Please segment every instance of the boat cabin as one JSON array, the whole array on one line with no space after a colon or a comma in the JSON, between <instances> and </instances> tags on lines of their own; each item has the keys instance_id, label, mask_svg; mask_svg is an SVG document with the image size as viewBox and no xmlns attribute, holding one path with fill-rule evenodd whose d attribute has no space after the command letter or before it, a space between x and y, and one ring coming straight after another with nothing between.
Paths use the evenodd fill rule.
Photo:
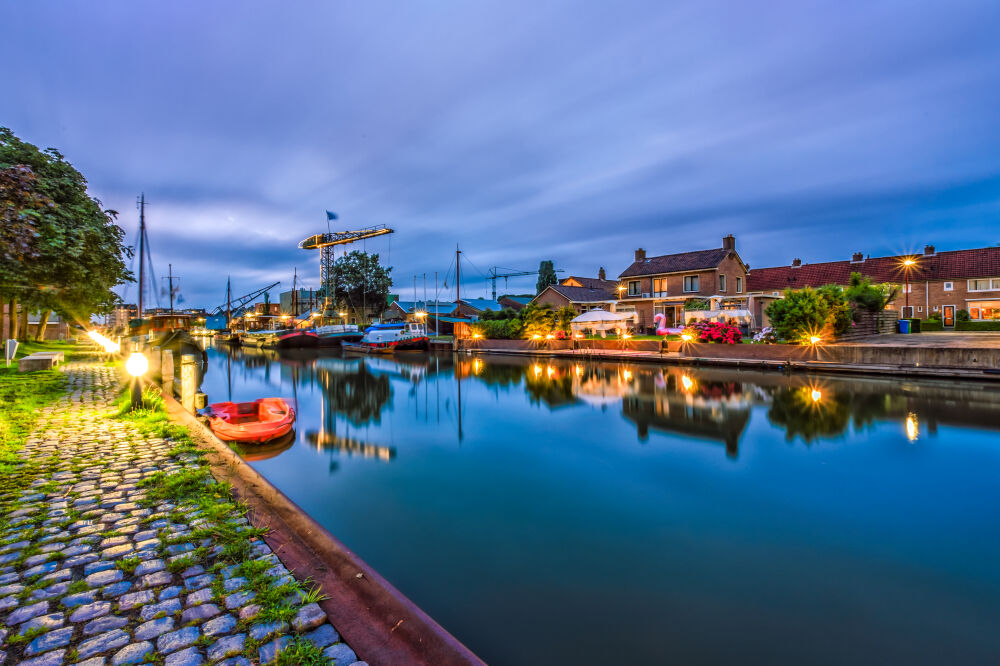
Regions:
<instances>
[{"instance_id":1,"label":"boat cabin","mask_svg":"<svg viewBox=\"0 0 1000 666\"><path fill-rule=\"evenodd\" d=\"M187 314L157 314L148 318L140 319L134 319L129 322L130 330L131 335L140 335L153 334L180 330L187 331L191 329L191 324L192 316Z\"/></svg>"}]
</instances>

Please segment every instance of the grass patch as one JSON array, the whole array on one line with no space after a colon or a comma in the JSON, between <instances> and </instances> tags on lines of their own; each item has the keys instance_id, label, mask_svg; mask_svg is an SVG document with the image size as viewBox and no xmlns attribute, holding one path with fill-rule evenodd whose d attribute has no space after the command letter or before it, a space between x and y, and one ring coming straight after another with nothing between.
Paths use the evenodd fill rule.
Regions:
<instances>
[{"instance_id":1,"label":"grass patch","mask_svg":"<svg viewBox=\"0 0 1000 666\"><path fill-rule=\"evenodd\" d=\"M89 590L88 584L82 579L70 583L67 589L67 594L78 594Z\"/></svg>"},{"instance_id":2,"label":"grass patch","mask_svg":"<svg viewBox=\"0 0 1000 666\"><path fill-rule=\"evenodd\" d=\"M7 640L8 645L15 645L27 643L36 637L46 632L46 629L39 627L35 627L30 629L29 629L23 633L10 636Z\"/></svg>"},{"instance_id":3,"label":"grass patch","mask_svg":"<svg viewBox=\"0 0 1000 666\"><path fill-rule=\"evenodd\" d=\"M278 654L274 662L275 666L327 666L331 661L323 655L322 650L309 641L297 635L289 645Z\"/></svg>"},{"instance_id":4,"label":"grass patch","mask_svg":"<svg viewBox=\"0 0 1000 666\"><path fill-rule=\"evenodd\" d=\"M138 556L132 556L119 559L116 563L116 567L123 572L130 575L133 574L140 563L140 560Z\"/></svg>"}]
</instances>

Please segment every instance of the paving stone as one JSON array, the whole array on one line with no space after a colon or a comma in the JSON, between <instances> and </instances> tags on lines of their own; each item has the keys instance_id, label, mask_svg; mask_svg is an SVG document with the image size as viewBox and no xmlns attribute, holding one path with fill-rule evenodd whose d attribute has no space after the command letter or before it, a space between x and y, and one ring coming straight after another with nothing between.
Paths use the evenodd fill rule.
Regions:
<instances>
[{"instance_id":1,"label":"paving stone","mask_svg":"<svg viewBox=\"0 0 1000 666\"><path fill-rule=\"evenodd\" d=\"M298 632L307 631L317 627L326 621L326 615L316 602L303 606L292 620L292 627Z\"/></svg>"},{"instance_id":2,"label":"paving stone","mask_svg":"<svg viewBox=\"0 0 1000 666\"><path fill-rule=\"evenodd\" d=\"M261 646L258 651L260 664L269 664L275 660L279 652L285 649L292 641L291 637L287 636L282 636L275 640Z\"/></svg>"},{"instance_id":3,"label":"paving stone","mask_svg":"<svg viewBox=\"0 0 1000 666\"><path fill-rule=\"evenodd\" d=\"M323 651L323 655L329 659L333 660L335 666L347 666L353 664L357 661L357 657L353 650L344 643L338 643L327 648Z\"/></svg>"},{"instance_id":4,"label":"paving stone","mask_svg":"<svg viewBox=\"0 0 1000 666\"><path fill-rule=\"evenodd\" d=\"M121 581L123 578L123 572L117 569L112 569L91 574L85 578L85 582L91 587L100 587Z\"/></svg>"},{"instance_id":5,"label":"paving stone","mask_svg":"<svg viewBox=\"0 0 1000 666\"><path fill-rule=\"evenodd\" d=\"M129 643L129 635L119 628L96 636L80 643L77 647L78 655L81 659L107 652L113 649L121 647Z\"/></svg>"},{"instance_id":6,"label":"paving stone","mask_svg":"<svg viewBox=\"0 0 1000 666\"><path fill-rule=\"evenodd\" d=\"M181 574L182 578L187 578L204 574L205 570L203 566L199 565L194 565L184 570Z\"/></svg>"},{"instance_id":7,"label":"paving stone","mask_svg":"<svg viewBox=\"0 0 1000 666\"><path fill-rule=\"evenodd\" d=\"M100 601L78 607L69 617L70 621L75 623L82 622L86 622L98 617L106 615L111 611L111 603L107 601Z\"/></svg>"},{"instance_id":8,"label":"paving stone","mask_svg":"<svg viewBox=\"0 0 1000 666\"><path fill-rule=\"evenodd\" d=\"M201 634L199 627L195 626L185 627L177 631L164 634L157 639L157 650L162 653L168 653L176 651L194 644L200 638Z\"/></svg>"},{"instance_id":9,"label":"paving stone","mask_svg":"<svg viewBox=\"0 0 1000 666\"><path fill-rule=\"evenodd\" d=\"M191 647L169 655L165 658L164 666L199 666L204 663L204 658L200 649L195 647Z\"/></svg>"},{"instance_id":10,"label":"paving stone","mask_svg":"<svg viewBox=\"0 0 1000 666\"><path fill-rule=\"evenodd\" d=\"M331 624L325 624L314 630L303 635L304 638L320 648L324 648L337 642L340 640L340 636Z\"/></svg>"},{"instance_id":11,"label":"paving stone","mask_svg":"<svg viewBox=\"0 0 1000 666\"><path fill-rule=\"evenodd\" d=\"M84 661L76 662L75 666L106 666L106 659L103 657L94 657Z\"/></svg>"},{"instance_id":12,"label":"paving stone","mask_svg":"<svg viewBox=\"0 0 1000 666\"><path fill-rule=\"evenodd\" d=\"M54 649L68 646L71 640L74 631L74 627L64 627L41 635L32 640L25 649L24 654L30 657L35 656Z\"/></svg>"},{"instance_id":13,"label":"paving stone","mask_svg":"<svg viewBox=\"0 0 1000 666\"><path fill-rule=\"evenodd\" d=\"M126 617L109 615L94 620L86 624L83 629L83 634L87 636L123 628L129 623Z\"/></svg>"},{"instance_id":14,"label":"paving stone","mask_svg":"<svg viewBox=\"0 0 1000 666\"><path fill-rule=\"evenodd\" d=\"M249 630L250 637L259 642L278 634L282 634L287 633L289 626L287 622L270 621L272 622L260 623L251 626Z\"/></svg>"},{"instance_id":15,"label":"paving stone","mask_svg":"<svg viewBox=\"0 0 1000 666\"><path fill-rule=\"evenodd\" d=\"M221 612L217 606L209 603L196 606L184 610L182 617L182 623L188 623L194 621L205 620L217 616Z\"/></svg>"},{"instance_id":16,"label":"paving stone","mask_svg":"<svg viewBox=\"0 0 1000 666\"><path fill-rule=\"evenodd\" d=\"M207 602L213 600L214 594L210 588L205 588L188 594L185 600L186 604L191 605L195 605Z\"/></svg>"},{"instance_id":17,"label":"paving stone","mask_svg":"<svg viewBox=\"0 0 1000 666\"><path fill-rule=\"evenodd\" d=\"M162 601L168 599L174 598L178 598L184 588L180 586L173 586L166 588L162 589L159 593L159 599Z\"/></svg>"},{"instance_id":18,"label":"paving stone","mask_svg":"<svg viewBox=\"0 0 1000 666\"><path fill-rule=\"evenodd\" d=\"M207 654L209 661L217 661L226 657L237 655L244 649L246 634L240 634L232 635L220 639L207 648Z\"/></svg>"},{"instance_id":19,"label":"paving stone","mask_svg":"<svg viewBox=\"0 0 1000 666\"><path fill-rule=\"evenodd\" d=\"M194 576L184 580L185 587L189 590L196 590L211 585L215 577L210 574L205 574L203 575Z\"/></svg>"},{"instance_id":20,"label":"paving stone","mask_svg":"<svg viewBox=\"0 0 1000 666\"><path fill-rule=\"evenodd\" d=\"M165 568L165 563L159 559L153 559L139 564L135 571L136 576L142 576L164 570Z\"/></svg>"},{"instance_id":21,"label":"paving stone","mask_svg":"<svg viewBox=\"0 0 1000 666\"><path fill-rule=\"evenodd\" d=\"M102 588L101 595L104 599L112 599L120 596L132 589L133 583L129 581L121 581Z\"/></svg>"},{"instance_id":22,"label":"paving stone","mask_svg":"<svg viewBox=\"0 0 1000 666\"><path fill-rule=\"evenodd\" d=\"M30 605L21 607L11 612L4 622L7 626L11 626L19 624L25 621L48 613L50 605L48 601L43 601Z\"/></svg>"},{"instance_id":23,"label":"paving stone","mask_svg":"<svg viewBox=\"0 0 1000 666\"><path fill-rule=\"evenodd\" d=\"M241 591L228 596L225 601L225 605L228 610L234 610L249 604L256 596L255 592Z\"/></svg>"},{"instance_id":24,"label":"paving stone","mask_svg":"<svg viewBox=\"0 0 1000 666\"><path fill-rule=\"evenodd\" d=\"M262 612L262 607L257 604L252 604L239 609L239 619L242 621L248 621L253 619Z\"/></svg>"},{"instance_id":25,"label":"paving stone","mask_svg":"<svg viewBox=\"0 0 1000 666\"><path fill-rule=\"evenodd\" d=\"M98 590L92 590L85 592L76 594L68 595L62 598L60 602L65 608L72 608L95 602L97 600Z\"/></svg>"},{"instance_id":26,"label":"paving stone","mask_svg":"<svg viewBox=\"0 0 1000 666\"><path fill-rule=\"evenodd\" d=\"M225 659L216 663L215 666L253 666L251 662L244 657L240 656L241 657L233 657Z\"/></svg>"},{"instance_id":27,"label":"paving stone","mask_svg":"<svg viewBox=\"0 0 1000 666\"><path fill-rule=\"evenodd\" d=\"M155 638L174 629L174 618L170 616L154 619L139 625L135 630L133 636L137 640L147 640Z\"/></svg>"},{"instance_id":28,"label":"paving stone","mask_svg":"<svg viewBox=\"0 0 1000 666\"><path fill-rule=\"evenodd\" d=\"M152 643L146 641L130 644L115 653L112 662L112 666L122 666L128 664L138 664L146 662L146 657L152 653L154 649Z\"/></svg>"},{"instance_id":29,"label":"paving stone","mask_svg":"<svg viewBox=\"0 0 1000 666\"><path fill-rule=\"evenodd\" d=\"M143 621L153 619L156 615L163 613L170 615L181 610L182 606L178 599L170 599L163 602L144 606L140 612L140 616Z\"/></svg>"},{"instance_id":30,"label":"paving stone","mask_svg":"<svg viewBox=\"0 0 1000 666\"><path fill-rule=\"evenodd\" d=\"M94 562L85 566L84 571L85 576L105 571L113 570L117 567L114 562L104 561L97 561L99 562Z\"/></svg>"},{"instance_id":31,"label":"paving stone","mask_svg":"<svg viewBox=\"0 0 1000 666\"><path fill-rule=\"evenodd\" d=\"M17 631L22 634L34 629L42 629L47 631L61 627L65 624L65 617L64 613L59 612L51 614L35 617L21 624ZM0 640L1 645L3 640Z\"/></svg>"},{"instance_id":32,"label":"paving stone","mask_svg":"<svg viewBox=\"0 0 1000 666\"><path fill-rule=\"evenodd\" d=\"M29 578L36 575L41 575L50 573L59 568L59 562L47 562L30 568L23 573L24 578Z\"/></svg>"},{"instance_id":33,"label":"paving stone","mask_svg":"<svg viewBox=\"0 0 1000 666\"><path fill-rule=\"evenodd\" d=\"M129 610L138 606L151 603L155 600L155 593L151 590L143 590L136 592L126 594L119 598L119 609L124 611Z\"/></svg>"},{"instance_id":34,"label":"paving stone","mask_svg":"<svg viewBox=\"0 0 1000 666\"><path fill-rule=\"evenodd\" d=\"M153 573L142 577L141 582L142 587L146 587L146 588L163 586L170 584L173 578L172 574L166 570Z\"/></svg>"},{"instance_id":35,"label":"paving stone","mask_svg":"<svg viewBox=\"0 0 1000 666\"><path fill-rule=\"evenodd\" d=\"M16 607L20 605L17 596L8 596L0 599L0 612L2 612Z\"/></svg>"},{"instance_id":36,"label":"paving stone","mask_svg":"<svg viewBox=\"0 0 1000 666\"><path fill-rule=\"evenodd\" d=\"M66 652L63 648L34 658L20 661L18 666L61 666Z\"/></svg>"},{"instance_id":37,"label":"paving stone","mask_svg":"<svg viewBox=\"0 0 1000 666\"><path fill-rule=\"evenodd\" d=\"M208 621L202 625L202 630L206 636L215 636L230 633L237 626L237 620L229 615L224 615Z\"/></svg>"},{"instance_id":38,"label":"paving stone","mask_svg":"<svg viewBox=\"0 0 1000 666\"><path fill-rule=\"evenodd\" d=\"M0 596L6 596L12 594L17 594L21 592L25 589L25 586L18 584L11 584L0 587Z\"/></svg>"},{"instance_id":39,"label":"paving stone","mask_svg":"<svg viewBox=\"0 0 1000 666\"><path fill-rule=\"evenodd\" d=\"M70 583L64 582L62 583L57 583L41 589L34 590L31 595L32 600L39 600L50 599L55 597L64 595L67 591Z\"/></svg>"}]
</instances>

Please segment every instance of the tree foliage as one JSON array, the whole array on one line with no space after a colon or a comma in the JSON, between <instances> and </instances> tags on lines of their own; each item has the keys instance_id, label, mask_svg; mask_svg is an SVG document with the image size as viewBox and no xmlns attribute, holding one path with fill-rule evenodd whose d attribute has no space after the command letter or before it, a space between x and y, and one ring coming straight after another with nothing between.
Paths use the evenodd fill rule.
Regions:
<instances>
[{"instance_id":1,"label":"tree foliage","mask_svg":"<svg viewBox=\"0 0 1000 666\"><path fill-rule=\"evenodd\" d=\"M557 278L552 260L544 260L540 262L537 282L536 283L536 294L540 294L545 289L549 286L557 283Z\"/></svg>"},{"instance_id":2,"label":"tree foliage","mask_svg":"<svg viewBox=\"0 0 1000 666\"><path fill-rule=\"evenodd\" d=\"M363 307L369 309L378 317L388 306L388 295L392 282L390 275L391 267L382 267L379 262L379 255L356 250L349 253L335 261L334 280L337 308L346 307L360 313Z\"/></svg>"},{"instance_id":3,"label":"tree foliage","mask_svg":"<svg viewBox=\"0 0 1000 666\"><path fill-rule=\"evenodd\" d=\"M86 322L92 314L108 312L119 299L110 289L132 278L123 260L131 251L123 245L124 231L115 224L116 211L104 209L100 201L88 194L86 179L54 148L42 150L17 138L9 129L0 127L0 203L4 229L0 241L0 293L7 298L17 297L30 309L52 310L69 319Z\"/></svg>"},{"instance_id":4,"label":"tree foliage","mask_svg":"<svg viewBox=\"0 0 1000 666\"><path fill-rule=\"evenodd\" d=\"M800 342L812 334L824 337L841 334L851 326L851 310L843 289L837 285L825 285L817 289L809 287L795 290L786 288L783 298L768 305L766 312L776 335L782 339L793 342Z\"/></svg>"},{"instance_id":5,"label":"tree foliage","mask_svg":"<svg viewBox=\"0 0 1000 666\"><path fill-rule=\"evenodd\" d=\"M845 290L846 297L856 310L864 310L874 312L881 312L887 303L895 297L897 289L894 285L886 284L873 285L868 277L863 276L858 272L852 272L850 276L849 285Z\"/></svg>"}]
</instances>

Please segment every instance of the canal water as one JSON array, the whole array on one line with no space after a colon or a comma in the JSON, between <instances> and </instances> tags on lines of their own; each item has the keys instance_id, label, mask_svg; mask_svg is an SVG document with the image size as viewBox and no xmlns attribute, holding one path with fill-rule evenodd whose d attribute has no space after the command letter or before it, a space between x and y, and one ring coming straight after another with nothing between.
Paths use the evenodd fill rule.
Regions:
<instances>
[{"instance_id":1,"label":"canal water","mask_svg":"<svg viewBox=\"0 0 1000 666\"><path fill-rule=\"evenodd\" d=\"M246 455L256 469L470 648L491 664L827 663L998 663L1000 655L1000 391L989 384L766 373L498 356L402 355L398 358L341 357L338 352L210 351L203 387L212 402L274 396L294 398L299 406L295 435L282 445L255 449Z\"/></svg>"}]
</instances>

